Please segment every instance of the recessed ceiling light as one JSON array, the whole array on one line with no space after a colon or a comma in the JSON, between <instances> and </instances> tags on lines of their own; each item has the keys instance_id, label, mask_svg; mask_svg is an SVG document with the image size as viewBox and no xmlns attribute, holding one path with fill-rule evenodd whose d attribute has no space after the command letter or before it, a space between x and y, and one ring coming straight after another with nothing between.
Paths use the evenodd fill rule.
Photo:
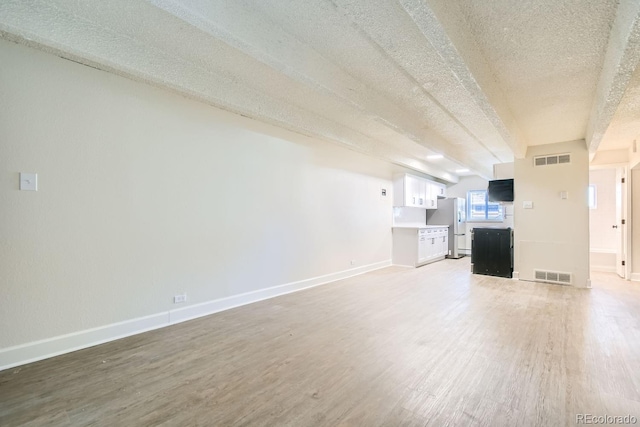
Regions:
<instances>
[{"instance_id":1,"label":"recessed ceiling light","mask_svg":"<svg viewBox=\"0 0 640 427\"><path fill-rule=\"evenodd\" d=\"M436 155L428 155L427 158L429 160L437 160L445 158L443 157L445 156L438 154L434 154Z\"/></svg>"},{"instance_id":2,"label":"recessed ceiling light","mask_svg":"<svg viewBox=\"0 0 640 427\"><path fill-rule=\"evenodd\" d=\"M457 169L455 172L459 174L461 173L465 173L469 172L469 169Z\"/></svg>"}]
</instances>

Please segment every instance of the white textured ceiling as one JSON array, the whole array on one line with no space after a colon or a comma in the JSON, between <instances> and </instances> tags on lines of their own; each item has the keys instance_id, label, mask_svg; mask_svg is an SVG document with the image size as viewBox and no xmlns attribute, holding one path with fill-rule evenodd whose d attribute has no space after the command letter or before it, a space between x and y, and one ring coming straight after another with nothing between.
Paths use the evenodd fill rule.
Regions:
<instances>
[{"instance_id":1,"label":"white textured ceiling","mask_svg":"<svg viewBox=\"0 0 640 427\"><path fill-rule=\"evenodd\" d=\"M585 131L603 61L610 28L615 16L617 2L575 0L523 1L514 8L514 0L493 0L489 1L461 0L462 9L483 54L490 63L529 145L537 145L585 138Z\"/></svg>"},{"instance_id":2,"label":"white textured ceiling","mask_svg":"<svg viewBox=\"0 0 640 427\"><path fill-rule=\"evenodd\" d=\"M640 67L637 67L632 77L618 109L613 117L611 123L607 129L599 148L603 150L612 150L628 148L630 141L636 141L636 147L640 142Z\"/></svg>"},{"instance_id":3,"label":"white textured ceiling","mask_svg":"<svg viewBox=\"0 0 640 427\"><path fill-rule=\"evenodd\" d=\"M336 143L455 183L458 169L466 167L483 176L491 176L492 165L525 155L527 145L585 139L592 149L628 145L628 133L606 131L611 123L624 122L625 129L637 126L638 78L631 76L637 65L638 20L640 9L636 0L605 1L431 0L253 0L115 0L106 2L95 0L0 0L0 37L37 47L82 63L179 92L212 105ZM432 162L426 156L437 152L446 158Z\"/></svg>"}]
</instances>

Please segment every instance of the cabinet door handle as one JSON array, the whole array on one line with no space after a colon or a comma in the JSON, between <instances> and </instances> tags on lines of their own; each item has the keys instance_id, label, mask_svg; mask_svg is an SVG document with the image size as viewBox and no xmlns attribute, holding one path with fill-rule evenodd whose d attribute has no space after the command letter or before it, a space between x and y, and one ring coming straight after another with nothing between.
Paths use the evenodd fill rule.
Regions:
<instances>
[{"instance_id":1,"label":"cabinet door handle","mask_svg":"<svg viewBox=\"0 0 640 427\"><path fill-rule=\"evenodd\" d=\"M417 198L413 197L413 204L416 204L416 199Z\"/></svg>"}]
</instances>

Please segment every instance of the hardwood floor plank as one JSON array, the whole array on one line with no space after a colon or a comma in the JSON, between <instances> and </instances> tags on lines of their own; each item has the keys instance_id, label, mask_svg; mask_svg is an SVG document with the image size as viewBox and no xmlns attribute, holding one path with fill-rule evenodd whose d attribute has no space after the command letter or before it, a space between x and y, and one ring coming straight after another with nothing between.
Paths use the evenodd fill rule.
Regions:
<instances>
[{"instance_id":1,"label":"hardwood floor plank","mask_svg":"<svg viewBox=\"0 0 640 427\"><path fill-rule=\"evenodd\" d=\"M592 290L471 275L467 259L442 261L416 269L392 267L304 291L279 297L39 362L0 372L0 426L106 426L209 425L232 426L525 426L575 425L576 413L640 416L640 285L620 280L614 274L592 273Z\"/></svg>"}]
</instances>

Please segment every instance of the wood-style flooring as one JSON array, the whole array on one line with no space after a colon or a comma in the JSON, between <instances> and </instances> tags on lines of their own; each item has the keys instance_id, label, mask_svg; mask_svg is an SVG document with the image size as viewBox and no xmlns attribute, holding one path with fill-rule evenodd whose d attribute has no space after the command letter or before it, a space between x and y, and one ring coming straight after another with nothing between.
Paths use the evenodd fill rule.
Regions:
<instances>
[{"instance_id":1,"label":"wood-style flooring","mask_svg":"<svg viewBox=\"0 0 640 427\"><path fill-rule=\"evenodd\" d=\"M612 273L592 273L592 290L471 275L467 259L447 260L415 269L392 267L76 352L0 372L0 426L11 426L336 426L551 426L576 425L576 414L636 416L640 425L640 284L620 280Z\"/></svg>"}]
</instances>

